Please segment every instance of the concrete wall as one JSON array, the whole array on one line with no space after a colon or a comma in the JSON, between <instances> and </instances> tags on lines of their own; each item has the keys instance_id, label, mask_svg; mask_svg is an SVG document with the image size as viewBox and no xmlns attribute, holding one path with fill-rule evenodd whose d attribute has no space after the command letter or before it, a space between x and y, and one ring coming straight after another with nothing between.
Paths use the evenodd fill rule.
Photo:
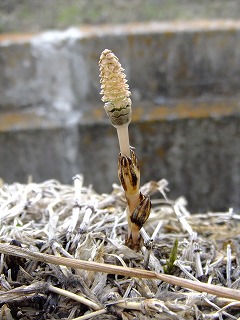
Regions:
<instances>
[{"instance_id":1,"label":"concrete wall","mask_svg":"<svg viewBox=\"0 0 240 320\"><path fill-rule=\"evenodd\" d=\"M100 98L98 61L101 51L108 47L117 55L126 71L132 93L133 107L133 119L130 129L131 144L135 146L141 166L142 182L166 178L170 183L170 197L185 195L192 210L217 210L240 206L240 137L239 133L240 34L240 23L231 21L213 22L200 21L185 23L156 23L98 27L85 27L63 31L53 31L35 35L0 35L0 176L8 182L16 181L25 182L29 173L36 182L50 178L57 178L66 183L71 182L71 177L79 172L84 174L86 184L92 184L98 192L110 192L112 183L117 182L116 167L118 152L116 133L107 120Z\"/></svg>"}]
</instances>

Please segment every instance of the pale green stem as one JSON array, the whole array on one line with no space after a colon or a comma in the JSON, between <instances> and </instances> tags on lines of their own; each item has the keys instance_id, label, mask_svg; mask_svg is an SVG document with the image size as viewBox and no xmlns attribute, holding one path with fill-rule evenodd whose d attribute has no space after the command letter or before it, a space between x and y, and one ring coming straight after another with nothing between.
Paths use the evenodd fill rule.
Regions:
<instances>
[{"instance_id":1,"label":"pale green stem","mask_svg":"<svg viewBox=\"0 0 240 320\"><path fill-rule=\"evenodd\" d=\"M130 152L130 145L129 140L128 125L130 124L124 124L126 125L116 126L118 137L120 149L120 151L122 154L123 155L127 155L125 156L131 157Z\"/></svg>"}]
</instances>

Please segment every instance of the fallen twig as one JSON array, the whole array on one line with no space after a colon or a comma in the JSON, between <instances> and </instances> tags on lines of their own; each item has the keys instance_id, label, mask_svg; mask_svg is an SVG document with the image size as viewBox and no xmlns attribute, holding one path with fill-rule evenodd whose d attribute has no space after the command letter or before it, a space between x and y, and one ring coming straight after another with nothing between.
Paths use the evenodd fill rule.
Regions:
<instances>
[{"instance_id":1,"label":"fallen twig","mask_svg":"<svg viewBox=\"0 0 240 320\"><path fill-rule=\"evenodd\" d=\"M126 267L116 266L116 265L93 262L74 259L62 257L56 257L52 255L36 252L32 252L27 249L21 248L7 244L0 243L0 252L8 255L12 255L24 258L43 262L47 263L51 263L57 265L62 265L76 269L80 269L97 272L101 272L111 274L115 274L127 276L131 277L142 278L157 279L168 283L174 285L183 287L195 291L204 292L221 297L232 299L240 301L240 290L233 289L216 285L209 284L176 277L171 275L162 274L152 271Z\"/></svg>"}]
</instances>

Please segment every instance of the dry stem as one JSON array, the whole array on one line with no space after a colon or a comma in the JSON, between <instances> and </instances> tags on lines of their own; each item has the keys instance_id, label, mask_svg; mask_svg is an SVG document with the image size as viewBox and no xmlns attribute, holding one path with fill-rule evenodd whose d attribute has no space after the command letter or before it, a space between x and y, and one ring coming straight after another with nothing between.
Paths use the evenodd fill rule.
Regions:
<instances>
[{"instance_id":1,"label":"dry stem","mask_svg":"<svg viewBox=\"0 0 240 320\"><path fill-rule=\"evenodd\" d=\"M238 290L205 283L198 281L194 281L173 276L150 271L133 268L116 266L116 265L93 262L86 261L62 257L56 257L52 255L35 252L32 252L29 250L6 244L0 243L0 252L5 254L43 262L48 263L70 267L76 269L80 269L97 272L101 272L111 274L116 274L131 277L142 278L157 279L168 283L174 285L179 286L190 289L195 291L204 292L221 297L232 299L240 301L240 291Z\"/></svg>"}]
</instances>

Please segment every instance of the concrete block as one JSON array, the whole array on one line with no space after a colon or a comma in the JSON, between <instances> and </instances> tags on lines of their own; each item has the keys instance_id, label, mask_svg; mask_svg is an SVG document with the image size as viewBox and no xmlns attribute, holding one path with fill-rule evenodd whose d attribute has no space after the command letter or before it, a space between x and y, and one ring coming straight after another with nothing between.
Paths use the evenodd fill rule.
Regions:
<instances>
[{"instance_id":1,"label":"concrete block","mask_svg":"<svg viewBox=\"0 0 240 320\"><path fill-rule=\"evenodd\" d=\"M0 122L0 177L9 183L16 181L23 183L27 183L28 177L31 176L34 182L40 182L47 179L54 178L66 183L72 183L71 179L81 168L76 167L76 156L77 158L76 147L78 144L78 122L71 119L67 119L63 120L57 117L51 118L37 115L33 113L23 113L15 112L1 115Z\"/></svg>"},{"instance_id":2,"label":"concrete block","mask_svg":"<svg viewBox=\"0 0 240 320\"><path fill-rule=\"evenodd\" d=\"M217 98L209 100L198 99L194 100L169 100L167 104L155 106L150 104L133 106L134 118L129 128L131 145L135 147L141 170L141 180L142 184L152 180L157 181L164 178L168 180L170 190L169 197L173 199L182 195L188 200L190 210L194 211L219 210L226 210L231 207L240 208L240 121L239 98L233 98L225 100ZM82 158L81 167L85 169L84 174L86 184L91 183L100 191L108 190L112 182L117 181L117 160L119 149L115 129L109 125L105 125L101 120L104 114L100 114L97 122L89 121L94 117L90 115L84 120L89 124L80 126L80 136L84 137L79 145L79 155L78 159Z\"/></svg>"},{"instance_id":3,"label":"concrete block","mask_svg":"<svg viewBox=\"0 0 240 320\"><path fill-rule=\"evenodd\" d=\"M133 24L121 26L88 27L63 31L50 31L39 35L20 37L0 36L0 108L7 108L11 106L16 108L43 105L61 111L76 109L85 109L85 103L99 101L98 61L101 51L108 48L114 51L125 68L131 89L136 100L140 101L145 100L153 102L160 99L170 97L183 98L187 96L195 97L201 95L231 95L239 92L240 70L240 23L236 21L208 22L185 22Z\"/></svg>"}]
</instances>

